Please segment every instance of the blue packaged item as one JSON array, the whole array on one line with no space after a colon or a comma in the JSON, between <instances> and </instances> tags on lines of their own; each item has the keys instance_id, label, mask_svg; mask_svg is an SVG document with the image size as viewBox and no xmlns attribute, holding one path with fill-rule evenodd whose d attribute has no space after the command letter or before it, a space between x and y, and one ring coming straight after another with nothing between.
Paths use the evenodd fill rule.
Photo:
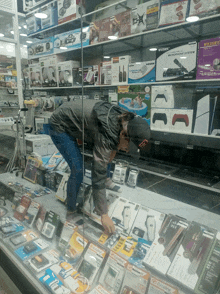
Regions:
<instances>
[{"instance_id":1,"label":"blue packaged item","mask_svg":"<svg viewBox=\"0 0 220 294\"><path fill-rule=\"evenodd\" d=\"M25 260L34 254L35 254L45 249L50 245L42 239L37 239L37 240L29 242L23 246L22 246L15 250L15 253L20 259Z\"/></svg>"},{"instance_id":2,"label":"blue packaged item","mask_svg":"<svg viewBox=\"0 0 220 294\"><path fill-rule=\"evenodd\" d=\"M57 5L57 1L54 1L45 5L40 8L40 13L43 13L47 15L47 18L41 19L41 26L42 30L43 30L47 28L52 27L58 24L58 20Z\"/></svg>"},{"instance_id":3,"label":"blue packaged item","mask_svg":"<svg viewBox=\"0 0 220 294\"><path fill-rule=\"evenodd\" d=\"M146 62L138 62L129 64L128 81L129 84L138 83L142 83L155 82L156 76L156 72L155 61L148 61Z\"/></svg>"},{"instance_id":4,"label":"blue packaged item","mask_svg":"<svg viewBox=\"0 0 220 294\"><path fill-rule=\"evenodd\" d=\"M46 55L53 54L54 52L53 41L53 37L49 37L31 44L28 47L28 58L35 58Z\"/></svg>"}]
</instances>

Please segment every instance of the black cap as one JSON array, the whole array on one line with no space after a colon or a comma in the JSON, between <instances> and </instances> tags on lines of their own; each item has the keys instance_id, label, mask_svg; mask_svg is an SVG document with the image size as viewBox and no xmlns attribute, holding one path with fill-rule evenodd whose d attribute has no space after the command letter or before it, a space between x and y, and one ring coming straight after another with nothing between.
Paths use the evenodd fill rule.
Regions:
<instances>
[{"instance_id":1,"label":"black cap","mask_svg":"<svg viewBox=\"0 0 220 294\"><path fill-rule=\"evenodd\" d=\"M146 144L150 138L151 133L150 132L150 127L146 120L139 116L135 116L133 119L128 122L128 128L127 126L128 134L128 135L131 140L136 146L137 148L141 148L146 145Z\"/></svg>"}]
</instances>

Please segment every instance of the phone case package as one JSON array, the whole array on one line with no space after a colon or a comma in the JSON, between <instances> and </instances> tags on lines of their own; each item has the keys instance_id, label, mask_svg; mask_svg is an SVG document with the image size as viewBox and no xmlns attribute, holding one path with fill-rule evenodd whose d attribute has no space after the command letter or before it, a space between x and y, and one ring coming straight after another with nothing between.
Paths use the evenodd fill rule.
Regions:
<instances>
[{"instance_id":1,"label":"phone case package","mask_svg":"<svg viewBox=\"0 0 220 294\"><path fill-rule=\"evenodd\" d=\"M58 251L52 249L40 254L33 257L27 261L27 265L37 273L42 271L56 263L58 263L59 259L59 255Z\"/></svg>"},{"instance_id":2,"label":"phone case package","mask_svg":"<svg viewBox=\"0 0 220 294\"><path fill-rule=\"evenodd\" d=\"M42 239L37 239L33 241L31 241L29 242L15 250L15 254L23 261L35 254L49 247L49 243L46 242Z\"/></svg>"},{"instance_id":3,"label":"phone case package","mask_svg":"<svg viewBox=\"0 0 220 294\"><path fill-rule=\"evenodd\" d=\"M182 241L178 251L168 271L167 275L178 281L186 286L192 290L194 290L199 279L202 273L216 236L216 231L192 221Z\"/></svg>"},{"instance_id":4,"label":"phone case package","mask_svg":"<svg viewBox=\"0 0 220 294\"><path fill-rule=\"evenodd\" d=\"M165 219L156 237L143 261L143 263L155 269L164 274L166 274L178 250L187 228L188 228L188 222L180 217L172 215L168 215Z\"/></svg>"},{"instance_id":5,"label":"phone case package","mask_svg":"<svg viewBox=\"0 0 220 294\"><path fill-rule=\"evenodd\" d=\"M100 277L99 282L108 292L113 294L119 292L124 276L126 268L126 266L128 262L117 254L116 254L111 251L107 261Z\"/></svg>"},{"instance_id":6,"label":"phone case package","mask_svg":"<svg viewBox=\"0 0 220 294\"><path fill-rule=\"evenodd\" d=\"M41 206L39 210L39 215L38 213L37 219L35 225L36 228L40 233L43 227L44 222L47 210L46 212L46 209L43 207L45 206Z\"/></svg>"}]
</instances>

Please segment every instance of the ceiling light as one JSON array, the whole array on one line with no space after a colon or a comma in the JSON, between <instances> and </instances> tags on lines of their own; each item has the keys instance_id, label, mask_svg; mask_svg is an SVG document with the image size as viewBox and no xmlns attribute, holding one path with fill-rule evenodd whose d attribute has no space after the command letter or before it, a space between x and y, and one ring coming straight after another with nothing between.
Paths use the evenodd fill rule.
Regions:
<instances>
[{"instance_id":1,"label":"ceiling light","mask_svg":"<svg viewBox=\"0 0 220 294\"><path fill-rule=\"evenodd\" d=\"M212 65L211 64L207 64L204 66L208 67Z\"/></svg>"},{"instance_id":2,"label":"ceiling light","mask_svg":"<svg viewBox=\"0 0 220 294\"><path fill-rule=\"evenodd\" d=\"M108 39L113 40L117 40L119 38L116 36L108 36Z\"/></svg>"},{"instance_id":3,"label":"ceiling light","mask_svg":"<svg viewBox=\"0 0 220 294\"><path fill-rule=\"evenodd\" d=\"M111 57L109 56L104 56L105 59L109 59Z\"/></svg>"},{"instance_id":4,"label":"ceiling light","mask_svg":"<svg viewBox=\"0 0 220 294\"><path fill-rule=\"evenodd\" d=\"M4 37L4 34L2 33L0 33L0 37Z\"/></svg>"},{"instance_id":5,"label":"ceiling light","mask_svg":"<svg viewBox=\"0 0 220 294\"><path fill-rule=\"evenodd\" d=\"M27 34L21 33L20 36L28 37L27 36Z\"/></svg>"},{"instance_id":6,"label":"ceiling light","mask_svg":"<svg viewBox=\"0 0 220 294\"><path fill-rule=\"evenodd\" d=\"M67 50L69 48L65 47L62 47L61 45L60 49L63 50Z\"/></svg>"},{"instance_id":7,"label":"ceiling light","mask_svg":"<svg viewBox=\"0 0 220 294\"><path fill-rule=\"evenodd\" d=\"M14 35L14 31L10 31L12 35L13 33Z\"/></svg>"},{"instance_id":8,"label":"ceiling light","mask_svg":"<svg viewBox=\"0 0 220 294\"><path fill-rule=\"evenodd\" d=\"M0 49L3 49L5 47L1 45L0 44Z\"/></svg>"},{"instance_id":9,"label":"ceiling light","mask_svg":"<svg viewBox=\"0 0 220 294\"><path fill-rule=\"evenodd\" d=\"M157 48L151 48L148 50L153 51L157 51Z\"/></svg>"},{"instance_id":10,"label":"ceiling light","mask_svg":"<svg viewBox=\"0 0 220 294\"><path fill-rule=\"evenodd\" d=\"M23 45L23 47L27 47L27 45Z\"/></svg>"},{"instance_id":11,"label":"ceiling light","mask_svg":"<svg viewBox=\"0 0 220 294\"><path fill-rule=\"evenodd\" d=\"M187 57L185 56L181 56L180 59L187 59Z\"/></svg>"},{"instance_id":12,"label":"ceiling light","mask_svg":"<svg viewBox=\"0 0 220 294\"><path fill-rule=\"evenodd\" d=\"M21 29L21 26L19 26L19 29Z\"/></svg>"},{"instance_id":13,"label":"ceiling light","mask_svg":"<svg viewBox=\"0 0 220 294\"><path fill-rule=\"evenodd\" d=\"M141 62L136 62L136 64L141 64Z\"/></svg>"},{"instance_id":14,"label":"ceiling light","mask_svg":"<svg viewBox=\"0 0 220 294\"><path fill-rule=\"evenodd\" d=\"M89 28L90 27L86 27L82 29L83 32L87 32Z\"/></svg>"},{"instance_id":15,"label":"ceiling light","mask_svg":"<svg viewBox=\"0 0 220 294\"><path fill-rule=\"evenodd\" d=\"M186 21L189 22L195 22L199 20L199 17L197 16L193 16L186 18Z\"/></svg>"},{"instance_id":16,"label":"ceiling light","mask_svg":"<svg viewBox=\"0 0 220 294\"><path fill-rule=\"evenodd\" d=\"M28 40L28 41L25 42L28 43L30 44L34 42Z\"/></svg>"},{"instance_id":17,"label":"ceiling light","mask_svg":"<svg viewBox=\"0 0 220 294\"><path fill-rule=\"evenodd\" d=\"M47 14L43 13L35 13L34 15L36 18L45 19L47 18Z\"/></svg>"},{"instance_id":18,"label":"ceiling light","mask_svg":"<svg viewBox=\"0 0 220 294\"><path fill-rule=\"evenodd\" d=\"M27 29L27 25L22 26L26 29Z\"/></svg>"}]
</instances>

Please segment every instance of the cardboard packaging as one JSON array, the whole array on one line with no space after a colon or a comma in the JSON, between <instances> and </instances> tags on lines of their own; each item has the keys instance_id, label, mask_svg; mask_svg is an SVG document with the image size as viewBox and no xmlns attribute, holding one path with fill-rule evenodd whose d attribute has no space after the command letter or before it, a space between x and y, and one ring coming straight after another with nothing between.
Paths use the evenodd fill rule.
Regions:
<instances>
[{"instance_id":1,"label":"cardboard packaging","mask_svg":"<svg viewBox=\"0 0 220 294\"><path fill-rule=\"evenodd\" d=\"M25 260L35 254L49 247L49 243L48 243L44 240L39 238L33 241L27 243L23 246L22 246L15 250L15 254L17 254L20 259L24 261Z\"/></svg>"},{"instance_id":2,"label":"cardboard packaging","mask_svg":"<svg viewBox=\"0 0 220 294\"><path fill-rule=\"evenodd\" d=\"M37 202L33 200L32 200L30 205L24 218L24 223L28 225L29 226L33 226L33 225L35 221L40 208L40 204Z\"/></svg>"},{"instance_id":3,"label":"cardboard packaging","mask_svg":"<svg viewBox=\"0 0 220 294\"><path fill-rule=\"evenodd\" d=\"M124 12L123 12L111 17L110 20L110 36L115 36L119 38L124 37L131 35L131 12L132 11L128 10Z\"/></svg>"},{"instance_id":4,"label":"cardboard packaging","mask_svg":"<svg viewBox=\"0 0 220 294\"><path fill-rule=\"evenodd\" d=\"M99 66L99 84L104 85L111 85L112 79L112 65L111 61L103 61L105 62L101 62Z\"/></svg>"},{"instance_id":5,"label":"cardboard packaging","mask_svg":"<svg viewBox=\"0 0 220 294\"><path fill-rule=\"evenodd\" d=\"M64 52L76 49L81 47L81 29L76 29L76 30L65 32L54 36L54 53L57 53ZM84 27L83 30L82 34L83 44L84 47L89 45L89 36L90 32L89 27Z\"/></svg>"},{"instance_id":6,"label":"cardboard packaging","mask_svg":"<svg viewBox=\"0 0 220 294\"><path fill-rule=\"evenodd\" d=\"M216 230L206 227L194 222L192 222L187 231L184 238L181 242L179 249L169 269L167 275L187 286L189 289L194 290L202 272L206 263L209 254L216 236Z\"/></svg>"},{"instance_id":7,"label":"cardboard packaging","mask_svg":"<svg viewBox=\"0 0 220 294\"><path fill-rule=\"evenodd\" d=\"M27 265L29 265L34 271L38 273L43 270L51 266L59 261L59 255L58 251L57 251L53 249L49 250L33 257L29 260L27 261Z\"/></svg>"},{"instance_id":8,"label":"cardboard packaging","mask_svg":"<svg viewBox=\"0 0 220 294\"><path fill-rule=\"evenodd\" d=\"M13 247L17 247L17 246L33 240L38 238L39 236L35 232L31 230L26 230L28 231L25 231L21 233L17 234L14 236L10 238L9 239L11 244L13 244Z\"/></svg>"},{"instance_id":9,"label":"cardboard packaging","mask_svg":"<svg viewBox=\"0 0 220 294\"><path fill-rule=\"evenodd\" d=\"M210 1L202 0L191 0L190 6L190 10L189 15L192 16L198 15L200 18L215 14L218 14L220 10L220 1L218 0L208 0Z\"/></svg>"},{"instance_id":10,"label":"cardboard packaging","mask_svg":"<svg viewBox=\"0 0 220 294\"><path fill-rule=\"evenodd\" d=\"M175 24L185 22L186 17L188 16L189 2L188 0L178 0L180 1L172 0L163 0L161 4L161 8L159 25L160 27L163 26Z\"/></svg>"},{"instance_id":11,"label":"cardboard packaging","mask_svg":"<svg viewBox=\"0 0 220 294\"><path fill-rule=\"evenodd\" d=\"M37 12L39 12L39 8L38 10L36 10L28 14L27 13L26 20L27 27L28 33L28 35L32 34L41 30L41 20L40 18L36 18L34 14Z\"/></svg>"},{"instance_id":12,"label":"cardboard packaging","mask_svg":"<svg viewBox=\"0 0 220 294\"><path fill-rule=\"evenodd\" d=\"M172 85L168 85L164 86L152 86L152 90L151 105L152 108L174 108L174 89Z\"/></svg>"},{"instance_id":13,"label":"cardboard packaging","mask_svg":"<svg viewBox=\"0 0 220 294\"><path fill-rule=\"evenodd\" d=\"M112 67L112 85L119 85L128 84L128 67L130 62L131 64L131 56L127 55L127 56L114 57L111 59Z\"/></svg>"},{"instance_id":14,"label":"cardboard packaging","mask_svg":"<svg viewBox=\"0 0 220 294\"><path fill-rule=\"evenodd\" d=\"M52 142L52 140L49 135L39 136L39 137L35 135L36 138L30 139L32 138L26 138L26 148L28 153L30 153L34 152L42 156L44 156L50 154L50 150L48 148L48 144L49 146Z\"/></svg>"},{"instance_id":15,"label":"cardboard packaging","mask_svg":"<svg viewBox=\"0 0 220 294\"><path fill-rule=\"evenodd\" d=\"M54 236L56 232L57 228L59 224L60 218L60 216L52 211L50 211L46 213L44 224L42 229L41 234L45 237L49 239L52 239Z\"/></svg>"},{"instance_id":16,"label":"cardboard packaging","mask_svg":"<svg viewBox=\"0 0 220 294\"><path fill-rule=\"evenodd\" d=\"M164 274L166 274L179 248L181 242L183 238L188 227L188 222L178 217L179 216L168 215L165 219L157 236L154 241L143 262L147 265L155 269Z\"/></svg>"},{"instance_id":17,"label":"cardboard packaging","mask_svg":"<svg viewBox=\"0 0 220 294\"><path fill-rule=\"evenodd\" d=\"M219 79L220 77L220 37L216 38L214 38L206 40L200 41L199 46L198 56L197 71L196 79L198 80L205 79Z\"/></svg>"},{"instance_id":18,"label":"cardboard packaging","mask_svg":"<svg viewBox=\"0 0 220 294\"><path fill-rule=\"evenodd\" d=\"M48 58L49 57L40 58L39 62L41 67L42 85L42 87L57 87L58 85L57 65L57 60L56 56L51 56Z\"/></svg>"},{"instance_id":19,"label":"cardboard packaging","mask_svg":"<svg viewBox=\"0 0 220 294\"><path fill-rule=\"evenodd\" d=\"M169 131L171 124L171 120L170 109L164 109L156 108L152 108L151 111L151 126L150 124L151 130L165 131Z\"/></svg>"},{"instance_id":20,"label":"cardboard packaging","mask_svg":"<svg viewBox=\"0 0 220 294\"><path fill-rule=\"evenodd\" d=\"M156 81L161 81L184 80L188 80L195 79L196 77L197 50L197 42L193 42L178 46L173 46L165 48L158 48L156 55Z\"/></svg>"},{"instance_id":21,"label":"cardboard packaging","mask_svg":"<svg viewBox=\"0 0 220 294\"><path fill-rule=\"evenodd\" d=\"M82 14L85 14L86 12L85 0L74 0L70 1L64 0L58 0L58 22L59 24L67 22L80 17L82 12Z\"/></svg>"},{"instance_id":22,"label":"cardboard packaging","mask_svg":"<svg viewBox=\"0 0 220 294\"><path fill-rule=\"evenodd\" d=\"M33 64L29 66L29 73L30 87L33 88L37 88L42 87L42 83L41 68L39 63L35 64Z\"/></svg>"},{"instance_id":23,"label":"cardboard packaging","mask_svg":"<svg viewBox=\"0 0 220 294\"><path fill-rule=\"evenodd\" d=\"M155 82L156 76L156 70L155 61L150 61L146 62L138 62L129 64L128 71L129 69L128 78L128 82L129 84L138 83L142 83Z\"/></svg>"},{"instance_id":24,"label":"cardboard packaging","mask_svg":"<svg viewBox=\"0 0 220 294\"><path fill-rule=\"evenodd\" d=\"M57 6L57 1L53 1L41 7L39 10L40 13L43 13L47 15L47 18L43 19L41 19L41 29L43 30L50 27L54 26L58 24Z\"/></svg>"},{"instance_id":25,"label":"cardboard packaging","mask_svg":"<svg viewBox=\"0 0 220 294\"><path fill-rule=\"evenodd\" d=\"M185 109L184 109L170 109L171 121L170 131L172 132L183 133L192 133L193 112L193 110Z\"/></svg>"},{"instance_id":26,"label":"cardboard packaging","mask_svg":"<svg viewBox=\"0 0 220 294\"><path fill-rule=\"evenodd\" d=\"M54 42L53 37L49 37L39 41L38 41L34 43L29 45L28 48L28 58L33 59L33 58L37 58L41 56L52 54L54 53L54 49L53 42Z\"/></svg>"},{"instance_id":27,"label":"cardboard packaging","mask_svg":"<svg viewBox=\"0 0 220 294\"><path fill-rule=\"evenodd\" d=\"M160 2L159 0L158 0L147 1L147 8L146 29L149 30L156 29L158 27L159 21Z\"/></svg>"},{"instance_id":28,"label":"cardboard packaging","mask_svg":"<svg viewBox=\"0 0 220 294\"><path fill-rule=\"evenodd\" d=\"M73 75L74 71L80 67L80 62L76 61L66 61L58 63L58 83L59 87L70 87L74 85L75 84Z\"/></svg>"},{"instance_id":29,"label":"cardboard packaging","mask_svg":"<svg viewBox=\"0 0 220 294\"><path fill-rule=\"evenodd\" d=\"M90 65L92 66L85 66L83 69L83 80L85 85L96 85L98 81L98 65L93 65L95 66Z\"/></svg>"},{"instance_id":30,"label":"cardboard packaging","mask_svg":"<svg viewBox=\"0 0 220 294\"><path fill-rule=\"evenodd\" d=\"M173 285L166 282L154 276L152 276L150 280L150 284L149 286L148 293L164 294L165 293L179 294L180 293L178 288Z\"/></svg>"},{"instance_id":31,"label":"cardboard packaging","mask_svg":"<svg viewBox=\"0 0 220 294\"><path fill-rule=\"evenodd\" d=\"M23 221L29 207L31 203L31 199L30 198L26 196L22 196L21 201L19 205L15 210L14 215L14 217L20 221Z\"/></svg>"}]
</instances>

